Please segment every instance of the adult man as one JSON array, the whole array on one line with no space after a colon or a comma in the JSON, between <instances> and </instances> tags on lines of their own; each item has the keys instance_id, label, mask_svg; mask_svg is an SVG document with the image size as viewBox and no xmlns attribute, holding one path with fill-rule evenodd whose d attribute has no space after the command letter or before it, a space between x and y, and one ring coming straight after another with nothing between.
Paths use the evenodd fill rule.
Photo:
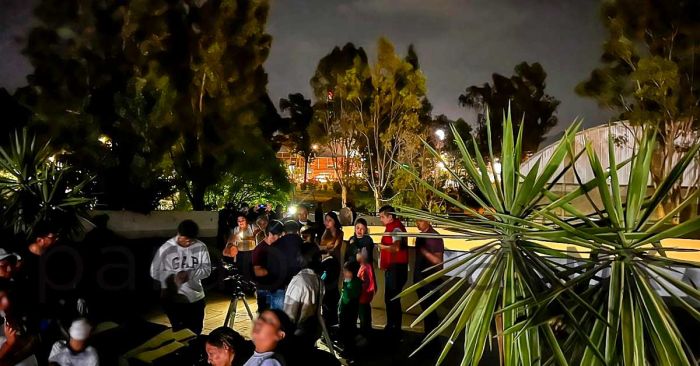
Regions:
<instances>
[{"instance_id":1,"label":"adult man","mask_svg":"<svg viewBox=\"0 0 700 366\"><path fill-rule=\"evenodd\" d=\"M284 222L284 235L279 239L275 245L280 251L286 260L285 268L283 268L283 274L285 277L285 281L284 286L288 285L292 277L296 275L302 268L302 263L303 261L301 251L304 242L299 233L299 226L297 222L292 220Z\"/></svg>"},{"instance_id":2,"label":"adult man","mask_svg":"<svg viewBox=\"0 0 700 366\"><path fill-rule=\"evenodd\" d=\"M309 212L307 207L303 205L298 205L297 208L297 221L301 227L306 226L309 224L308 217Z\"/></svg>"},{"instance_id":3,"label":"adult man","mask_svg":"<svg viewBox=\"0 0 700 366\"><path fill-rule=\"evenodd\" d=\"M286 278L283 273L283 267L287 262L280 250L276 247L276 243L282 236L284 232L284 228L282 222L273 219L268 225L267 234L264 240L256 246L252 253L252 260L254 279L257 286L257 291L258 313L270 308L279 310L283 309Z\"/></svg>"},{"instance_id":4,"label":"adult man","mask_svg":"<svg viewBox=\"0 0 700 366\"><path fill-rule=\"evenodd\" d=\"M33 229L33 241L29 243L22 255L18 267L19 276L15 275L15 279L22 284L24 300L29 304L34 304L32 317L38 319L42 332L50 328L55 331L56 321L62 318L75 316L77 312L82 314L85 310L85 303L81 288L82 282L86 276L85 271L87 263L77 249L73 246L59 241L58 229L52 223L43 222L36 225Z\"/></svg>"},{"instance_id":5,"label":"adult man","mask_svg":"<svg viewBox=\"0 0 700 366\"><path fill-rule=\"evenodd\" d=\"M304 245L302 253L302 261L303 269L293 277L286 290L284 302L284 310L296 326L295 334L301 346L311 348L320 336L321 332L320 326L321 304L323 293L323 288L321 280L318 275L320 268L320 262L321 256L318 250L309 245Z\"/></svg>"},{"instance_id":6,"label":"adult man","mask_svg":"<svg viewBox=\"0 0 700 366\"><path fill-rule=\"evenodd\" d=\"M174 330L187 328L198 334L202 332L205 306L205 295L201 281L211 275L211 265L209 253L205 244L197 239L199 229L196 223L191 220L183 220L177 228L177 235L164 243L157 251L152 261L150 271L150 276L161 284L162 304Z\"/></svg>"},{"instance_id":7,"label":"adult man","mask_svg":"<svg viewBox=\"0 0 700 366\"><path fill-rule=\"evenodd\" d=\"M380 209L379 214L380 220L385 226L385 234L382 238L379 246L381 251L380 256L380 269L385 270L385 293L384 298L386 306L387 318L387 323L385 330L390 333L396 333L399 337L401 333L402 317L402 309L400 299L394 299L402 290L407 280L408 270L408 250L406 237L396 236L395 233L406 232L404 225L398 220L395 214L395 209L389 205L385 205Z\"/></svg>"},{"instance_id":8,"label":"adult man","mask_svg":"<svg viewBox=\"0 0 700 366\"><path fill-rule=\"evenodd\" d=\"M413 282L416 283L426 278L442 269L442 265L444 252L444 242L442 238L432 237L417 237L415 243L416 256ZM424 330L426 334L436 328L439 323L438 314L434 311L424 319ZM421 233L438 235L438 233L427 220L417 220L416 225ZM431 291L441 284L441 280L436 280L422 287L417 291L420 298L424 297ZM440 293L438 291L420 304L425 309L433 303L440 297ZM425 271L430 267L430 271Z\"/></svg>"},{"instance_id":9,"label":"adult man","mask_svg":"<svg viewBox=\"0 0 700 366\"><path fill-rule=\"evenodd\" d=\"M9 280L13 280L18 268L18 264L21 258L18 254L12 252L8 252L5 248L0 248L0 277Z\"/></svg>"}]
</instances>

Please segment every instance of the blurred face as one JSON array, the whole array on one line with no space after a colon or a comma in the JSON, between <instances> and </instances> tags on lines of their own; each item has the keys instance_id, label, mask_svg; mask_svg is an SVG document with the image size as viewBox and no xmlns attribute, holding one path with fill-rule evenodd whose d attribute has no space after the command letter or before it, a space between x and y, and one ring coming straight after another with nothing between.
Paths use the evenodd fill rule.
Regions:
<instances>
[{"instance_id":1,"label":"blurred face","mask_svg":"<svg viewBox=\"0 0 700 366\"><path fill-rule=\"evenodd\" d=\"M367 234L367 227L364 225L360 223L359 223L355 225L355 233L356 237L360 238Z\"/></svg>"},{"instance_id":2,"label":"blurred face","mask_svg":"<svg viewBox=\"0 0 700 366\"><path fill-rule=\"evenodd\" d=\"M356 259L358 263L364 263L364 259L363 255L359 252L356 255Z\"/></svg>"},{"instance_id":3,"label":"blurred face","mask_svg":"<svg viewBox=\"0 0 700 366\"><path fill-rule=\"evenodd\" d=\"M0 311L6 311L10 308L11 304L10 300L7 294L8 293L4 291L0 291Z\"/></svg>"},{"instance_id":4,"label":"blurred face","mask_svg":"<svg viewBox=\"0 0 700 366\"><path fill-rule=\"evenodd\" d=\"M266 229L268 225L268 221L265 219L261 219L257 221L257 223L258 227L262 230L264 230Z\"/></svg>"},{"instance_id":5,"label":"blurred face","mask_svg":"<svg viewBox=\"0 0 700 366\"><path fill-rule=\"evenodd\" d=\"M237 216L237 224L239 228L243 230L247 229L248 225L246 218L244 217L239 216L238 218Z\"/></svg>"},{"instance_id":6,"label":"blurred face","mask_svg":"<svg viewBox=\"0 0 700 366\"><path fill-rule=\"evenodd\" d=\"M5 258L7 259L0 260L0 278L12 279L11 278L16 266L16 260L12 260L9 258Z\"/></svg>"},{"instance_id":7,"label":"blurred face","mask_svg":"<svg viewBox=\"0 0 700 366\"><path fill-rule=\"evenodd\" d=\"M269 245L271 245L278 240L281 236L282 235L269 233L268 234L265 239L265 242Z\"/></svg>"},{"instance_id":8,"label":"blurred face","mask_svg":"<svg viewBox=\"0 0 700 366\"><path fill-rule=\"evenodd\" d=\"M215 366L229 366L232 364L235 354L233 350L229 348L225 345L220 348L212 345L208 343L206 343L205 347L208 358L208 364Z\"/></svg>"},{"instance_id":9,"label":"blurred face","mask_svg":"<svg viewBox=\"0 0 700 366\"><path fill-rule=\"evenodd\" d=\"M257 351L264 351L273 350L280 341L285 337L285 333L280 330L280 322L275 313L268 311L263 311L254 324L251 338Z\"/></svg>"},{"instance_id":10,"label":"blurred face","mask_svg":"<svg viewBox=\"0 0 700 366\"><path fill-rule=\"evenodd\" d=\"M331 216L330 215L326 215L325 217L324 224L326 229L331 229L335 228L335 222Z\"/></svg>"},{"instance_id":11,"label":"blurred face","mask_svg":"<svg viewBox=\"0 0 700 366\"><path fill-rule=\"evenodd\" d=\"M394 220L392 215L390 213L382 212L379 215L380 220L382 223L382 224L386 225L390 223Z\"/></svg>"},{"instance_id":12,"label":"blurred face","mask_svg":"<svg viewBox=\"0 0 700 366\"><path fill-rule=\"evenodd\" d=\"M354 276L352 272L348 270L344 269L343 271L343 275L345 280L352 280L352 279Z\"/></svg>"},{"instance_id":13,"label":"blurred face","mask_svg":"<svg viewBox=\"0 0 700 366\"><path fill-rule=\"evenodd\" d=\"M176 239L177 244L182 247L186 248L190 246L194 243L194 239L185 236L179 235L178 235Z\"/></svg>"},{"instance_id":14,"label":"blurred face","mask_svg":"<svg viewBox=\"0 0 700 366\"><path fill-rule=\"evenodd\" d=\"M416 225L418 229L422 232L426 232L430 227L430 223L428 221L420 220L416 220Z\"/></svg>"},{"instance_id":15,"label":"blurred face","mask_svg":"<svg viewBox=\"0 0 700 366\"><path fill-rule=\"evenodd\" d=\"M300 221L304 222L308 220L308 209L304 206L299 206L297 210L297 220Z\"/></svg>"},{"instance_id":16,"label":"blurred face","mask_svg":"<svg viewBox=\"0 0 700 366\"><path fill-rule=\"evenodd\" d=\"M39 237L37 239L37 243L40 247L44 248L48 248L54 245L58 239L58 235L54 233L50 233L45 236Z\"/></svg>"}]
</instances>

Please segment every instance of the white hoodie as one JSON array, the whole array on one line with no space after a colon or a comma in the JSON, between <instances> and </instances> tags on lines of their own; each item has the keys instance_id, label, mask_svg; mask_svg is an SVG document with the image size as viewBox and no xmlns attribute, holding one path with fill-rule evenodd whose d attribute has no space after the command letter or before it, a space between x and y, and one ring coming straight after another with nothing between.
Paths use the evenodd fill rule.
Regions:
<instances>
[{"instance_id":1,"label":"white hoodie","mask_svg":"<svg viewBox=\"0 0 700 366\"><path fill-rule=\"evenodd\" d=\"M177 237L173 237L164 243L157 251L151 263L150 274L153 279L160 282L162 290L168 288L168 278L177 274L178 272L185 271L189 273L189 280L178 288L177 293L183 296L191 303L201 300L205 297L204 290L200 281L210 276L211 270L211 264L207 246L202 242L196 239L193 244L186 248L178 245L176 241Z\"/></svg>"}]
</instances>

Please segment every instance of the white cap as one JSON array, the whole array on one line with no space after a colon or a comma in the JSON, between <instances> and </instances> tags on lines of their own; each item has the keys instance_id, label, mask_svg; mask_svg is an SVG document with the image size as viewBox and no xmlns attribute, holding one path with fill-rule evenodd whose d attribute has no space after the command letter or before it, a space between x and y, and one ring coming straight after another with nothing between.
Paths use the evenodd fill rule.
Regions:
<instances>
[{"instance_id":1,"label":"white cap","mask_svg":"<svg viewBox=\"0 0 700 366\"><path fill-rule=\"evenodd\" d=\"M0 260L3 260L11 256L15 256L18 261L22 259L21 258L18 254L11 252L8 251L4 248L0 248Z\"/></svg>"},{"instance_id":2,"label":"white cap","mask_svg":"<svg viewBox=\"0 0 700 366\"><path fill-rule=\"evenodd\" d=\"M71 325L69 332L70 338L79 341L85 341L89 336L91 331L91 327L89 323L88 323L86 319L81 318L74 321Z\"/></svg>"}]
</instances>

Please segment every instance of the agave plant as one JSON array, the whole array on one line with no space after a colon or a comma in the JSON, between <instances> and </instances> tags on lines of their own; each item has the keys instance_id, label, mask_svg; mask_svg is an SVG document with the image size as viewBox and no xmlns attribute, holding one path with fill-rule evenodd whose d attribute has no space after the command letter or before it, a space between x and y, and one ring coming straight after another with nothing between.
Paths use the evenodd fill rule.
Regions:
<instances>
[{"instance_id":1,"label":"agave plant","mask_svg":"<svg viewBox=\"0 0 700 366\"><path fill-rule=\"evenodd\" d=\"M599 364L622 363L631 365L640 360L689 361L667 308L650 287L651 280L670 287L676 287L696 296L698 291L670 276L660 268L670 264L687 264L650 251L658 250L658 240L687 233L698 228L697 219L673 228L662 227L679 208L654 224L650 223L651 213L681 174L691 157L683 160L664 184L650 197L646 191L650 153L653 149L653 137L645 137L635 158L619 164L613 160L610 169L604 170L590 147L584 151L573 151L573 141L580 124L576 122L566 131L548 159L538 160L528 172L520 171L522 152L522 127L515 138L511 116L504 118L500 174L496 170L488 119L489 156L485 159L476 147L469 151L463 139L454 131L462 157L461 165L473 184L469 184L456 171L448 170L454 180L486 211L482 214L454 199L413 174L421 184L447 201L469 213L470 218L461 220L400 206L401 214L409 218L429 220L453 231L470 240L483 239L485 244L446 262L443 269L406 289L400 296L404 296L452 271L461 271L461 276L445 282L435 291L446 289L436 302L426 308L413 324L418 323L452 296L457 300L437 329L427 335L421 348L441 334L449 330L449 339L438 358L438 364L442 363L460 333L465 333L463 365L477 365L488 342L495 328L502 365L569 364ZM581 156L589 156L596 179L561 197L552 192L552 188ZM604 208L590 216L574 208L573 199L588 195L594 189L613 191L608 197L601 191ZM649 336L649 329L641 324L665 328L651 338L655 350L669 340L672 352L665 352L663 356L646 357L644 343L633 345L633 341ZM632 164L633 170L627 200L623 203L616 171L626 164ZM576 246L580 252L597 253L586 258L543 242L558 242ZM609 267L616 273L608 280L599 280L600 273ZM566 324L566 332L555 332L553 324ZM620 348L637 358L618 357ZM569 216L559 218L555 210L564 210ZM437 160L441 156L425 143ZM653 273L667 281L652 280ZM608 306L617 314L611 316ZM575 264L563 266L562 261ZM628 342L624 348L617 347Z\"/></svg>"},{"instance_id":2,"label":"agave plant","mask_svg":"<svg viewBox=\"0 0 700 366\"><path fill-rule=\"evenodd\" d=\"M462 157L461 166L471 178L471 185L455 171L447 170L460 187L486 210L481 214L442 192L414 174L415 179L445 200L469 213L471 217L467 220L460 220L399 206L402 215L416 219L425 219L460 233L466 239L478 239L487 240L484 245L445 264L442 270L406 289L401 295L406 295L454 270L462 270L462 279L445 282L443 287L452 286L416 319L416 324L450 297L457 295L457 302L436 330L427 335L423 346L448 329L452 329L449 339L437 362L442 362L460 333L465 332L465 339L463 365L476 365L481 358L493 326L498 330L501 355L504 365L531 365L561 354L547 309L558 304L561 293L570 292L573 300L583 309L591 306L571 291L574 284L586 280L582 278L565 285L558 274L560 266L555 259L575 260L570 253L549 248L534 241L547 239L561 234L553 224L541 221L541 201L546 198L545 192L564 175L559 167L565 163L571 142L581 123L576 122L568 129L548 160L536 162L534 169L525 174L520 171L522 152L522 125L516 138L509 112L503 123L502 157L500 173L495 169L496 159L492 152L490 137L490 121L487 121L490 151L487 159L480 153L476 141L472 139L473 149L469 149L457 132L453 130ZM550 299L542 302L526 301L533 297ZM442 158L435 150L427 146L437 160ZM568 321L575 322L574 314L567 313ZM545 349L539 346L542 342L550 345ZM473 282L468 281L472 275L477 276ZM587 267L596 267L590 262Z\"/></svg>"},{"instance_id":3,"label":"agave plant","mask_svg":"<svg viewBox=\"0 0 700 366\"><path fill-rule=\"evenodd\" d=\"M53 221L70 232L81 227L80 221L93 200L83 195L82 191L91 179L72 174L71 170L54 162L48 144L39 145L34 137L29 137L26 128L21 133L15 132L7 149L0 146L0 202L2 209L0 216L3 228L11 230L15 235L29 236L37 223L44 221Z\"/></svg>"},{"instance_id":4,"label":"agave plant","mask_svg":"<svg viewBox=\"0 0 700 366\"><path fill-rule=\"evenodd\" d=\"M690 302L700 303L700 290L676 276L678 268L698 267L698 263L671 258L667 254L684 249L661 247L660 240L680 237L700 230L700 217L696 217L678 225L669 225L673 218L686 206L696 200L700 193L698 189L677 207L662 217L655 218L654 213L681 177L700 149L700 144L696 144L672 169L663 182L650 193L648 186L650 166L657 139L655 130L643 131L629 166L630 172L624 196L616 161L612 136L608 137L610 169L605 169L589 141L585 146L586 155L595 178L573 192L555 200L541 211L543 216L555 223L571 238L585 241L594 248L598 261L611 276L594 284L586 290L586 296L595 309L595 318L584 312L581 316L589 320L589 343L594 347L586 347L580 364L588 365L618 364L629 365L684 365L697 364L690 349L680 333L666 303L654 288L663 289L674 303L688 311L694 318L700 320L700 312ZM586 221L589 225L574 227L552 213L554 208L569 206L572 200L585 196L592 190L598 190L601 208L590 216L582 216L579 212L567 211L574 217ZM592 276L595 268L579 272L583 276Z\"/></svg>"}]
</instances>

